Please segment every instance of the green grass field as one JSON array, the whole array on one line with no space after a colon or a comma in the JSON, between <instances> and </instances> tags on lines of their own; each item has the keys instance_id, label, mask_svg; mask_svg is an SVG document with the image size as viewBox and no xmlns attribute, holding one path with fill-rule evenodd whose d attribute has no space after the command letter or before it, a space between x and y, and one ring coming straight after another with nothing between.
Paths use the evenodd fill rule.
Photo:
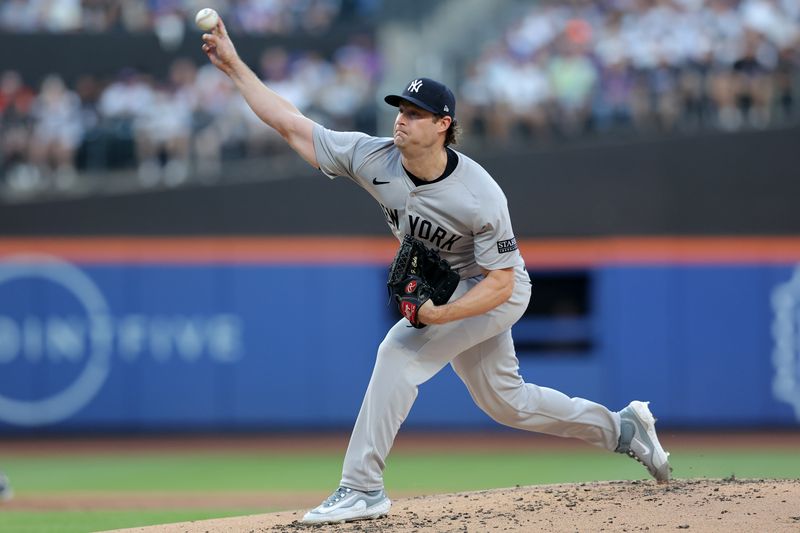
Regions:
<instances>
[{"instance_id":1,"label":"green grass field","mask_svg":"<svg viewBox=\"0 0 800 533\"><path fill-rule=\"evenodd\" d=\"M75 492L124 493L134 491L313 491L324 493L334 488L339 478L342 458L339 453L302 454L285 452L256 453L239 451L228 453L169 453L80 455L39 457L3 455L0 464L11 480L19 501L25 496L69 494ZM385 477L388 492L423 493L464 491L521 485L624 479L646 479L645 469L625 457L587 450L566 452L452 453L398 453L390 456ZM43 511L17 510L0 506L0 533L81 532L274 511L266 503L261 508L221 509ZM800 478L800 452L789 450L745 450L715 452L705 449L701 451L683 450L673 453L674 476L680 478L712 477Z\"/></svg>"}]
</instances>

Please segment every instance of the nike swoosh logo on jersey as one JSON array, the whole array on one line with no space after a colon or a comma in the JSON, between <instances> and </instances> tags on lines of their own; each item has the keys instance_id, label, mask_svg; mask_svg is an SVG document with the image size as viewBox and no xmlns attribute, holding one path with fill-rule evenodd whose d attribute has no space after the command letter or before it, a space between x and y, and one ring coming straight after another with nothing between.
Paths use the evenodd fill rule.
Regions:
<instances>
[{"instance_id":1,"label":"nike swoosh logo on jersey","mask_svg":"<svg viewBox=\"0 0 800 533\"><path fill-rule=\"evenodd\" d=\"M373 178L372 183L375 185L387 184L391 182L388 181L380 181L376 178Z\"/></svg>"}]
</instances>

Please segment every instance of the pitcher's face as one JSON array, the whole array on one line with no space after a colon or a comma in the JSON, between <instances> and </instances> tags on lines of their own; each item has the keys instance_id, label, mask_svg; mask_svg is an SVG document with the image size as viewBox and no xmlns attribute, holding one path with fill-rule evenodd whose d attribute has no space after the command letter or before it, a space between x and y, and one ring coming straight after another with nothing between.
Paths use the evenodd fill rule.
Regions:
<instances>
[{"instance_id":1,"label":"pitcher's face","mask_svg":"<svg viewBox=\"0 0 800 533\"><path fill-rule=\"evenodd\" d=\"M447 131L451 120L447 117L438 118L432 113L409 102L401 102L398 107L398 112L394 124L393 139L396 146L402 150L435 147L439 142L440 136Z\"/></svg>"}]
</instances>

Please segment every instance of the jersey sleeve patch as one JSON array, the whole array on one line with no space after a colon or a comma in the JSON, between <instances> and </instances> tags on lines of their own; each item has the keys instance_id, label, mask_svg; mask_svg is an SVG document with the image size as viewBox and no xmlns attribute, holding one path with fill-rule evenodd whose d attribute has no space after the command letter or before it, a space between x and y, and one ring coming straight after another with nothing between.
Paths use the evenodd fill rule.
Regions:
<instances>
[{"instance_id":1,"label":"jersey sleeve patch","mask_svg":"<svg viewBox=\"0 0 800 533\"><path fill-rule=\"evenodd\" d=\"M497 249L500 254L513 252L518 249L516 238L512 238L505 240L497 241Z\"/></svg>"}]
</instances>

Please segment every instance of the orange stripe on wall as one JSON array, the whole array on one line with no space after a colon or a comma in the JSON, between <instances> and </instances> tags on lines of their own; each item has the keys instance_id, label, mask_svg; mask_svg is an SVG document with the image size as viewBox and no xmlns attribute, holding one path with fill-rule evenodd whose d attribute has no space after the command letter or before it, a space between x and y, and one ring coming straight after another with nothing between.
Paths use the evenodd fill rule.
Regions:
<instances>
[{"instance_id":1,"label":"orange stripe on wall","mask_svg":"<svg viewBox=\"0 0 800 533\"><path fill-rule=\"evenodd\" d=\"M563 240L525 240L520 242L520 248L529 266L545 266L559 267L625 264L654 264L782 264L800 262L800 237L650 237L646 238L610 238Z\"/></svg>"},{"instance_id":2,"label":"orange stripe on wall","mask_svg":"<svg viewBox=\"0 0 800 533\"><path fill-rule=\"evenodd\" d=\"M188 264L201 263L244 264L305 263L318 264L386 264L393 258L398 242L390 237L304 237L162 237L0 238L0 256L35 253L54 255L66 260L87 264L146 263ZM575 239L523 239L518 243L529 267L561 268L624 264L783 264L800 262L800 237L611 237Z\"/></svg>"},{"instance_id":3,"label":"orange stripe on wall","mask_svg":"<svg viewBox=\"0 0 800 533\"><path fill-rule=\"evenodd\" d=\"M246 263L383 263L392 258L398 242L389 238L378 238L270 237L266 238L232 237L169 238L153 237L129 237L101 238L89 237L85 238L48 238L0 239L0 255L15 253L42 253L54 255L70 261L85 263Z\"/></svg>"}]
</instances>

